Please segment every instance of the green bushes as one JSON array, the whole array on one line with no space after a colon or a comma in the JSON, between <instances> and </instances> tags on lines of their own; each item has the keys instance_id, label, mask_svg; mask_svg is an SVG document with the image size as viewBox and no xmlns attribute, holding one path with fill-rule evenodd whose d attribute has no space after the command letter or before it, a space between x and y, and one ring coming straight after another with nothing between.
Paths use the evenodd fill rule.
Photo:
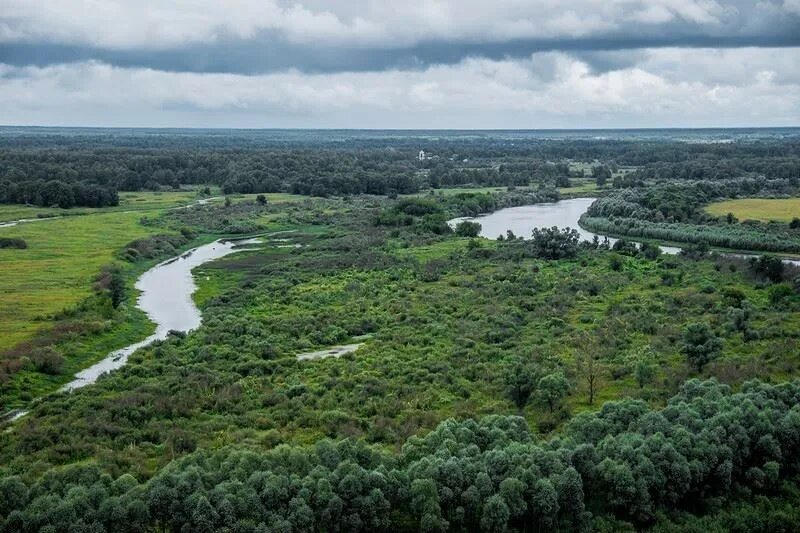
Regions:
<instances>
[{"instance_id":1,"label":"green bushes","mask_svg":"<svg viewBox=\"0 0 800 533\"><path fill-rule=\"evenodd\" d=\"M63 365L65 361L63 356L51 346L34 348L29 354L29 358L36 371L46 374L56 375L61 373Z\"/></svg>"},{"instance_id":2,"label":"green bushes","mask_svg":"<svg viewBox=\"0 0 800 533\"><path fill-rule=\"evenodd\" d=\"M601 218L584 215L580 218L581 226L597 233L672 242L703 243L722 248L774 252L800 252L800 236L777 230L764 231L763 224L753 228L745 225L727 225L723 226L676 223L658 223L632 218Z\"/></svg>"},{"instance_id":3,"label":"green bushes","mask_svg":"<svg viewBox=\"0 0 800 533\"><path fill-rule=\"evenodd\" d=\"M176 235L172 235L162 234L135 240L126 246L122 256L126 261L133 262L149 259L153 259L175 255L180 247L190 241L184 234Z\"/></svg>"},{"instance_id":4,"label":"green bushes","mask_svg":"<svg viewBox=\"0 0 800 533\"><path fill-rule=\"evenodd\" d=\"M481 228L481 224L476 222L466 220L458 223L455 228L455 232L458 236L465 237L476 237L480 234Z\"/></svg>"},{"instance_id":5,"label":"green bushes","mask_svg":"<svg viewBox=\"0 0 800 533\"><path fill-rule=\"evenodd\" d=\"M698 372L702 370L704 366L718 357L722 347L722 340L716 337L708 325L704 323L694 323L688 325L684 328L682 350L688 361Z\"/></svg>"},{"instance_id":6,"label":"green bushes","mask_svg":"<svg viewBox=\"0 0 800 533\"><path fill-rule=\"evenodd\" d=\"M576 230L567 228L561 229L554 227L548 228L533 228L531 239L525 243L531 250L534 257L545 259L560 259L573 258L577 255L580 236Z\"/></svg>"},{"instance_id":7,"label":"green bushes","mask_svg":"<svg viewBox=\"0 0 800 533\"><path fill-rule=\"evenodd\" d=\"M21 249L25 249L28 247L27 243L24 239L20 238L0 238L0 249L9 248Z\"/></svg>"}]
</instances>

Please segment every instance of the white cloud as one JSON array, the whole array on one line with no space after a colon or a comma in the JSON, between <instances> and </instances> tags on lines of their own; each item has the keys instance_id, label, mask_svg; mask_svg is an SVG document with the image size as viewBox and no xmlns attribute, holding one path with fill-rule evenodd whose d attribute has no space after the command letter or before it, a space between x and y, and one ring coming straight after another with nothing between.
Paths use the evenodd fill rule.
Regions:
<instances>
[{"instance_id":1,"label":"white cloud","mask_svg":"<svg viewBox=\"0 0 800 533\"><path fill-rule=\"evenodd\" d=\"M784 10L791 13L800 14L800 0L784 0L783 5Z\"/></svg>"},{"instance_id":2,"label":"white cloud","mask_svg":"<svg viewBox=\"0 0 800 533\"><path fill-rule=\"evenodd\" d=\"M585 62L560 52L535 54L526 60L468 59L454 65L436 66L423 70L309 75L293 72L255 76L166 72L147 69L126 69L93 62L39 68L0 66L0 90L4 103L0 112L0 124L136 125L286 127L603 127L753 125L797 125L800 121L800 67L790 59L796 56L797 49L737 49L720 51L711 49L643 49L634 65L598 73Z\"/></svg>"}]
</instances>

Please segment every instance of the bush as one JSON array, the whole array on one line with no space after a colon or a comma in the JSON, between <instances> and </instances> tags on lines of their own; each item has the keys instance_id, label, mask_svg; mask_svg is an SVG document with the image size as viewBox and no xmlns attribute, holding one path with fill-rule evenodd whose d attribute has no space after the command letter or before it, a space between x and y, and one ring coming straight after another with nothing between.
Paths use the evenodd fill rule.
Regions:
<instances>
[{"instance_id":1,"label":"bush","mask_svg":"<svg viewBox=\"0 0 800 533\"><path fill-rule=\"evenodd\" d=\"M63 365L65 360L63 356L51 346L39 348L33 350L30 355L30 359L36 370L43 373L51 375L61 374Z\"/></svg>"},{"instance_id":2,"label":"bush","mask_svg":"<svg viewBox=\"0 0 800 533\"><path fill-rule=\"evenodd\" d=\"M783 278L784 266L782 260L774 256L764 255L758 258L751 259L749 265L752 273L759 277L765 278L774 283L780 282Z\"/></svg>"},{"instance_id":3,"label":"bush","mask_svg":"<svg viewBox=\"0 0 800 533\"><path fill-rule=\"evenodd\" d=\"M482 228L481 224L476 222L466 220L468 221L463 221L457 224L455 228L455 232L458 236L463 237L478 237Z\"/></svg>"},{"instance_id":4,"label":"bush","mask_svg":"<svg viewBox=\"0 0 800 533\"><path fill-rule=\"evenodd\" d=\"M690 364L695 367L698 372L701 371L704 366L718 357L722 347L722 340L714 335L708 324L702 323L694 323L688 325L683 332L683 339L682 350Z\"/></svg>"},{"instance_id":5,"label":"bush","mask_svg":"<svg viewBox=\"0 0 800 533\"><path fill-rule=\"evenodd\" d=\"M534 228L530 245L535 257L543 259L555 259L574 258L577 254L580 237L577 231L570 228L560 229L554 226L550 228Z\"/></svg>"},{"instance_id":6,"label":"bush","mask_svg":"<svg viewBox=\"0 0 800 533\"><path fill-rule=\"evenodd\" d=\"M26 241L20 238L0 238L0 249L7 248L25 249L28 247Z\"/></svg>"}]
</instances>

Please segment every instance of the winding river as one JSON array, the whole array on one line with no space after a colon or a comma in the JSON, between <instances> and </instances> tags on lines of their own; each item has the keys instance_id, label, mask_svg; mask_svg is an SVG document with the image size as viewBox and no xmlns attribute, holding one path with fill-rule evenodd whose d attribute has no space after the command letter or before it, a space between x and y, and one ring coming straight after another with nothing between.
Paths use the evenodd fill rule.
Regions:
<instances>
[{"instance_id":1,"label":"winding river","mask_svg":"<svg viewBox=\"0 0 800 533\"><path fill-rule=\"evenodd\" d=\"M579 218L597 198L575 198L549 203L544 203L505 208L488 214L475 217L459 217L448 222L453 226L462 221L468 220L477 222L481 224L481 237L495 239L509 231L513 232L516 236L525 238L529 237L533 228L551 227L555 226L564 229L574 229L579 233L582 240L592 241L595 236L602 240L605 236L593 233L582 228L578 223ZM681 248L667 246L659 246L664 253L677 254ZM609 237L609 241L612 245L617 239Z\"/></svg>"},{"instance_id":2,"label":"winding river","mask_svg":"<svg viewBox=\"0 0 800 533\"><path fill-rule=\"evenodd\" d=\"M141 341L115 351L102 360L76 374L75 379L62 387L63 391L73 390L92 383L105 373L119 368L125 364L129 356L137 350L156 341L165 339L171 331L186 332L197 328L201 323L201 314L191 297L197 288L191 273L192 269L205 263L244 249L243 245L258 243L260 239L251 239L242 241L217 241L198 247L179 256L160 263L146 272L140 277L135 286L140 292L137 302L137 307L145 312L151 321L156 324L156 330L152 335Z\"/></svg>"},{"instance_id":3,"label":"winding river","mask_svg":"<svg viewBox=\"0 0 800 533\"><path fill-rule=\"evenodd\" d=\"M117 369L125 365L129 356L139 349L159 340L165 339L171 331L186 332L195 329L201 324L202 316L191 297L197 288L192 275L192 270L205 263L239 251L249 249L245 245L263 242L258 237L245 240L220 240L195 248L155 266L144 273L138 280L135 286L140 292L137 302L137 307L145 312L150 320L156 324L155 332L143 340L112 352L100 361L76 374L73 380L61 387L60 391L71 391L93 383L103 374ZM6 421L12 422L28 414L27 410L17 409L3 415Z\"/></svg>"},{"instance_id":4,"label":"winding river","mask_svg":"<svg viewBox=\"0 0 800 533\"><path fill-rule=\"evenodd\" d=\"M593 233L579 226L579 218L597 198L575 198L549 203L545 203L506 208L484 215L473 217L461 217L449 221L451 227L464 220L474 221L481 224L480 236L495 239L511 230L516 236L529 237L533 228L550 227L568 228L575 229L580 235L582 240L592 241L595 236L603 240L606 236ZM673 255L681 251L680 247L660 245L660 249L665 253ZM743 253L727 252L723 254L734 257L757 257L757 255ZM800 260L792 259L784 259L783 263L800 266ZM617 239L608 237L612 245Z\"/></svg>"}]
</instances>

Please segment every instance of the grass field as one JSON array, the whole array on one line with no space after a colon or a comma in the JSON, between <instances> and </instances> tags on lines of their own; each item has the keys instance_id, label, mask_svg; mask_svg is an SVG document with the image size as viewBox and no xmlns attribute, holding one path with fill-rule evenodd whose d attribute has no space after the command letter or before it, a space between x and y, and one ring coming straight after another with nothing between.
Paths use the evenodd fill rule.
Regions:
<instances>
[{"instance_id":1,"label":"grass field","mask_svg":"<svg viewBox=\"0 0 800 533\"><path fill-rule=\"evenodd\" d=\"M794 217L800 217L800 198L772 199L761 199L751 198L731 200L713 203L707 206L705 211L715 216L724 216L731 212L740 220L749 220L790 222Z\"/></svg>"},{"instance_id":2,"label":"grass field","mask_svg":"<svg viewBox=\"0 0 800 533\"><path fill-rule=\"evenodd\" d=\"M21 205L0 205L0 223L20 219L76 216L124 211L133 211L171 208L189 204L199 198L196 190L183 190L181 191L153 192L124 192L119 194L120 202L118 206L102 208L85 208L79 207L68 209L64 209L56 207L41 207ZM212 195L217 196L213 190Z\"/></svg>"},{"instance_id":3,"label":"grass field","mask_svg":"<svg viewBox=\"0 0 800 533\"><path fill-rule=\"evenodd\" d=\"M102 267L112 261L116 252L129 241L160 231L158 228L147 228L138 224L143 212L114 212L24 224L0 229L0 237L21 237L29 244L27 249L0 249L0 330L0 350L7 349L20 342L31 338L36 331L46 325L46 317L76 304L91 294L92 281Z\"/></svg>"},{"instance_id":4,"label":"grass field","mask_svg":"<svg viewBox=\"0 0 800 533\"><path fill-rule=\"evenodd\" d=\"M597 191L598 189L596 182L592 180L586 180L572 179L571 182L572 186L568 188L559 188L559 193L568 196L575 196L587 193L591 193Z\"/></svg>"},{"instance_id":5,"label":"grass field","mask_svg":"<svg viewBox=\"0 0 800 533\"><path fill-rule=\"evenodd\" d=\"M409 196L426 196L432 194L447 196L460 194L479 193L491 193L504 192L509 189L506 187L466 187L460 188L454 187L456 188L449 188L431 189L408 195ZM517 187L518 190L524 190L529 189L529 187Z\"/></svg>"},{"instance_id":6,"label":"grass field","mask_svg":"<svg viewBox=\"0 0 800 533\"><path fill-rule=\"evenodd\" d=\"M307 197L286 193L266 193L264 195L269 203L283 203L301 201L307 200ZM232 202L235 203L245 201L255 201L258 195L259 194L234 194L228 195ZM223 201L221 198L219 201Z\"/></svg>"}]
</instances>

